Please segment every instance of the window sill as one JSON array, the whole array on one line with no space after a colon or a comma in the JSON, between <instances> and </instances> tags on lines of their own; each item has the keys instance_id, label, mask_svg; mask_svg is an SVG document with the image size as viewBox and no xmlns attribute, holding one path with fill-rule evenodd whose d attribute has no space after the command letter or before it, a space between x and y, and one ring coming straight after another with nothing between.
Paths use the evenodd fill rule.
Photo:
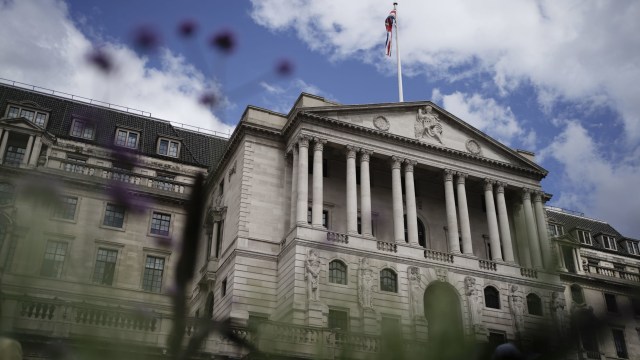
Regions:
<instances>
[{"instance_id":1,"label":"window sill","mask_svg":"<svg viewBox=\"0 0 640 360\"><path fill-rule=\"evenodd\" d=\"M104 229L111 230L115 231L126 232L126 229L123 224L123 227L114 227L102 224L99 227Z\"/></svg>"},{"instance_id":2,"label":"window sill","mask_svg":"<svg viewBox=\"0 0 640 360\"><path fill-rule=\"evenodd\" d=\"M50 220L59 222L63 222L75 224L77 223L77 218L72 219L68 219L62 218L51 217Z\"/></svg>"},{"instance_id":3,"label":"window sill","mask_svg":"<svg viewBox=\"0 0 640 360\"><path fill-rule=\"evenodd\" d=\"M342 284L330 282L328 282L328 285L332 286L336 286L342 288L349 288L348 282L347 284Z\"/></svg>"}]
</instances>

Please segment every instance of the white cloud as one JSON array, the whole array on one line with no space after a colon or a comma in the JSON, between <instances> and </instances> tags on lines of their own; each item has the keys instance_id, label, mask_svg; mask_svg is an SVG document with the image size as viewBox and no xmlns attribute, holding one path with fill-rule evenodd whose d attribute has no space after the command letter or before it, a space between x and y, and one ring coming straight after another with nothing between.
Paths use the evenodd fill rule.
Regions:
<instances>
[{"instance_id":1,"label":"white cloud","mask_svg":"<svg viewBox=\"0 0 640 360\"><path fill-rule=\"evenodd\" d=\"M491 98L486 98L481 95L476 93L472 94L457 92L447 95L443 95L439 89L435 89L432 93L439 103L441 103L446 110L454 114L471 125L508 145L517 139L529 146L535 145L535 134L532 129L526 134L519 124L510 108L501 105Z\"/></svg>"},{"instance_id":2,"label":"white cloud","mask_svg":"<svg viewBox=\"0 0 640 360\"><path fill-rule=\"evenodd\" d=\"M640 89L637 85L640 81L640 42L638 22L640 15L640 2L626 1L489 0L485 1L451 1L437 2L409 1L400 3L399 18L403 64L408 74L426 74L443 79L458 79L461 75L470 76L480 71L490 75L504 94L524 83L532 84L539 90L538 101L549 110L558 100L607 103L621 114L629 140L640 140ZM253 6L252 16L257 23L274 30L294 29L298 36L313 49L329 54L335 59L353 57L375 64L384 64L389 73L395 67L394 61L383 61L384 19L391 7L376 1L298 0L252 0Z\"/></svg>"},{"instance_id":3,"label":"white cloud","mask_svg":"<svg viewBox=\"0 0 640 360\"><path fill-rule=\"evenodd\" d=\"M260 85L266 91L262 96L261 102L271 110L282 113L288 113L301 92L304 92L323 97L329 100L334 100L333 95L324 91L313 84L310 84L299 78L295 78L285 83L281 83L280 85L271 84L266 82L261 82Z\"/></svg>"},{"instance_id":4,"label":"white cloud","mask_svg":"<svg viewBox=\"0 0 640 360\"><path fill-rule=\"evenodd\" d=\"M150 67L148 58L137 54L126 45L110 41L98 45L111 56L116 68L111 75L105 76L87 62L86 56L94 46L91 41L76 25L71 19L66 5L62 2L53 0L39 1L14 1L0 0L0 22L4 36L0 36L0 65L0 76L6 78L150 112L155 117L227 133L231 128L213 115L210 110L198 103L199 97L205 92L216 88L216 84L206 79L202 73L186 62L184 58L161 48L157 55L160 61L159 68Z\"/></svg>"},{"instance_id":5,"label":"white cloud","mask_svg":"<svg viewBox=\"0 0 640 360\"><path fill-rule=\"evenodd\" d=\"M635 188L640 182L640 147L616 163L611 163L607 157L605 145L596 143L581 124L574 120L566 120L564 130L539 154L542 161L552 159L559 162L563 166L560 194L552 199L552 205L583 211L590 216L611 221L613 226L624 234L633 236L640 233L640 193Z\"/></svg>"}]
</instances>

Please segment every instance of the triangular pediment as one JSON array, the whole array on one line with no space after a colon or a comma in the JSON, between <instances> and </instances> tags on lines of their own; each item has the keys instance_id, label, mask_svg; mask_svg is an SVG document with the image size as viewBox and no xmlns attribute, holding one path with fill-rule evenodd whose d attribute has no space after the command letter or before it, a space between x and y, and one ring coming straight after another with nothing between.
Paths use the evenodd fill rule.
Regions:
<instances>
[{"instance_id":1,"label":"triangular pediment","mask_svg":"<svg viewBox=\"0 0 640 360\"><path fill-rule=\"evenodd\" d=\"M434 148L447 149L472 156L526 168L546 175L547 171L526 157L444 110L431 102L404 103L359 105L339 105L301 109L305 113L370 129L375 132L394 135L408 140L421 142Z\"/></svg>"},{"instance_id":2,"label":"triangular pediment","mask_svg":"<svg viewBox=\"0 0 640 360\"><path fill-rule=\"evenodd\" d=\"M44 131L44 129L23 117L16 118L4 118L0 119L0 127L18 128L38 132Z\"/></svg>"}]
</instances>

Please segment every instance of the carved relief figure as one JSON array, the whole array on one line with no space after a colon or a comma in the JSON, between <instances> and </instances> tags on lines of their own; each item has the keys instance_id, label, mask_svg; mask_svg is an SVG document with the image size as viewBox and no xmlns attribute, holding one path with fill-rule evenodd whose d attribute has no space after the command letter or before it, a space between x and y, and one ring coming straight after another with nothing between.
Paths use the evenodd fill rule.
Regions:
<instances>
[{"instance_id":1,"label":"carved relief figure","mask_svg":"<svg viewBox=\"0 0 640 360\"><path fill-rule=\"evenodd\" d=\"M320 261L317 254L314 250L309 250L305 264L306 271L305 272L305 279L307 282L308 295L309 301L319 301L319 283Z\"/></svg>"},{"instance_id":2,"label":"carved relief figure","mask_svg":"<svg viewBox=\"0 0 640 360\"><path fill-rule=\"evenodd\" d=\"M518 285L512 285L510 289L509 300L509 305L510 309L514 322L517 334L522 334L524 330L524 305L523 298L518 292Z\"/></svg>"},{"instance_id":3,"label":"carved relief figure","mask_svg":"<svg viewBox=\"0 0 640 360\"><path fill-rule=\"evenodd\" d=\"M410 298L411 313L414 318L424 316L423 296L424 292L421 285L421 275L418 267L409 267L408 271L409 275L410 293L409 292Z\"/></svg>"},{"instance_id":4,"label":"carved relief figure","mask_svg":"<svg viewBox=\"0 0 640 360\"><path fill-rule=\"evenodd\" d=\"M465 287L465 293L468 299L468 309L470 317L470 322L472 325L475 333L484 332L484 327L482 324L482 316L481 295L476 286L476 279L472 277L468 276L464 279Z\"/></svg>"},{"instance_id":5,"label":"carved relief figure","mask_svg":"<svg viewBox=\"0 0 640 360\"><path fill-rule=\"evenodd\" d=\"M436 273L436 276L439 282L440 281L445 282L447 281L448 273L447 269L441 268L437 268L435 269Z\"/></svg>"},{"instance_id":6,"label":"carved relief figure","mask_svg":"<svg viewBox=\"0 0 640 360\"><path fill-rule=\"evenodd\" d=\"M560 333L563 333L565 328L565 303L558 292L552 292L552 297L550 305L551 311L551 315L555 325Z\"/></svg>"},{"instance_id":7,"label":"carved relief figure","mask_svg":"<svg viewBox=\"0 0 640 360\"><path fill-rule=\"evenodd\" d=\"M359 269L359 275L358 294L359 302L363 309L373 309L373 292L376 285L374 273L369 264L368 258L362 258Z\"/></svg>"},{"instance_id":8,"label":"carved relief figure","mask_svg":"<svg viewBox=\"0 0 640 360\"><path fill-rule=\"evenodd\" d=\"M415 135L417 139L422 139L427 136L435 138L438 142L442 144L442 136L443 128L438 116L433 110L431 106L427 106L423 109L419 107L418 112L415 125L414 124Z\"/></svg>"}]
</instances>

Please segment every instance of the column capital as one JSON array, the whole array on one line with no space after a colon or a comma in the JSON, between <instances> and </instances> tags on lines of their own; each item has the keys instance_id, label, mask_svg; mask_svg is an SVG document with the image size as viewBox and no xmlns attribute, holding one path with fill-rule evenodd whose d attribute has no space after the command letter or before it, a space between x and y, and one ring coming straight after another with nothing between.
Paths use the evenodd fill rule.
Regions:
<instances>
[{"instance_id":1,"label":"column capital","mask_svg":"<svg viewBox=\"0 0 640 360\"><path fill-rule=\"evenodd\" d=\"M368 149L361 148L360 150L361 156L361 162L368 162L370 161L370 157L373 153L373 151Z\"/></svg>"},{"instance_id":2,"label":"column capital","mask_svg":"<svg viewBox=\"0 0 640 360\"><path fill-rule=\"evenodd\" d=\"M392 169L401 169L401 165L404 160L403 158L397 156L393 156L392 155L391 160Z\"/></svg>"},{"instance_id":3,"label":"column capital","mask_svg":"<svg viewBox=\"0 0 640 360\"><path fill-rule=\"evenodd\" d=\"M544 193L541 191L534 191L532 192L533 196L533 201L536 202L542 202L542 198Z\"/></svg>"},{"instance_id":4,"label":"column capital","mask_svg":"<svg viewBox=\"0 0 640 360\"><path fill-rule=\"evenodd\" d=\"M404 160L405 168L405 172L412 172L414 171L414 167L417 163L417 161L408 159L406 159Z\"/></svg>"},{"instance_id":5,"label":"column capital","mask_svg":"<svg viewBox=\"0 0 640 360\"><path fill-rule=\"evenodd\" d=\"M499 193L504 193L504 189L507 185L507 184L503 182L497 181L496 184L496 192Z\"/></svg>"},{"instance_id":6,"label":"column capital","mask_svg":"<svg viewBox=\"0 0 640 360\"><path fill-rule=\"evenodd\" d=\"M445 182L446 181L453 181L453 177L455 173L456 172L450 169L444 169L443 173Z\"/></svg>"},{"instance_id":7,"label":"column capital","mask_svg":"<svg viewBox=\"0 0 640 360\"><path fill-rule=\"evenodd\" d=\"M309 143L311 139L311 136L302 134L298 136L297 141L299 147L309 147Z\"/></svg>"},{"instance_id":8,"label":"column capital","mask_svg":"<svg viewBox=\"0 0 640 360\"><path fill-rule=\"evenodd\" d=\"M461 184L463 185L465 184L465 180L468 176L468 174L466 173L460 172L456 172L455 175L457 176L456 181L457 184Z\"/></svg>"},{"instance_id":9,"label":"column capital","mask_svg":"<svg viewBox=\"0 0 640 360\"><path fill-rule=\"evenodd\" d=\"M531 198L531 194L532 190L528 188L522 188L522 199L525 200L530 200Z\"/></svg>"},{"instance_id":10,"label":"column capital","mask_svg":"<svg viewBox=\"0 0 640 360\"><path fill-rule=\"evenodd\" d=\"M314 150L317 151L323 151L324 144L328 141L327 140L316 137L313 138L314 146Z\"/></svg>"},{"instance_id":11,"label":"column capital","mask_svg":"<svg viewBox=\"0 0 640 360\"><path fill-rule=\"evenodd\" d=\"M357 151L360 149L352 145L348 145L346 146L347 152L347 158L353 158L355 159Z\"/></svg>"},{"instance_id":12,"label":"column capital","mask_svg":"<svg viewBox=\"0 0 640 360\"><path fill-rule=\"evenodd\" d=\"M493 185L497 182L494 180L489 178L485 178L484 181L484 190L487 191L492 191Z\"/></svg>"}]
</instances>

